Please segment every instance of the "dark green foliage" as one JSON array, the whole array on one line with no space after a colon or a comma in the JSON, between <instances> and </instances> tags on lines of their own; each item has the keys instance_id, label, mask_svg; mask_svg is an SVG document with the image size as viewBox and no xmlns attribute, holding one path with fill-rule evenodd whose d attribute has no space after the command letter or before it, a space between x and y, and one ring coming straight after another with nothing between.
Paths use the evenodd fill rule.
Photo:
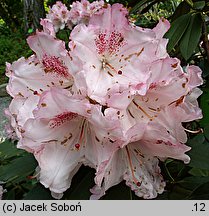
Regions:
<instances>
[{"instance_id":1,"label":"dark green foliage","mask_svg":"<svg viewBox=\"0 0 209 216\"><path fill-rule=\"evenodd\" d=\"M21 33L21 29L16 31L17 32L12 32L9 28L4 25L0 25L0 84L7 82L7 79L5 75L5 62L9 62L11 63L21 57L24 56L25 58L31 55L32 53L27 44L26 39L23 33Z\"/></svg>"},{"instance_id":2,"label":"dark green foliage","mask_svg":"<svg viewBox=\"0 0 209 216\"><path fill-rule=\"evenodd\" d=\"M179 17L172 23L171 22L171 27L167 33L166 33L165 37L169 39L169 42L167 46L168 52L170 52L176 45L182 37L186 30L189 24L191 19L191 15L190 14L186 14Z\"/></svg>"},{"instance_id":3,"label":"dark green foliage","mask_svg":"<svg viewBox=\"0 0 209 216\"><path fill-rule=\"evenodd\" d=\"M26 200L52 200L53 198L52 199L51 194L49 190L45 188L44 187L44 186L39 183L38 183L27 193L26 193L23 199Z\"/></svg>"},{"instance_id":4,"label":"dark green foliage","mask_svg":"<svg viewBox=\"0 0 209 216\"><path fill-rule=\"evenodd\" d=\"M21 24L23 20L23 6L22 1L18 0L1 0L0 3L0 19L3 19L4 21L11 30L12 28L12 31L16 30Z\"/></svg>"},{"instance_id":5,"label":"dark green foliage","mask_svg":"<svg viewBox=\"0 0 209 216\"><path fill-rule=\"evenodd\" d=\"M190 21L187 29L181 40L180 46L180 50L183 57L187 60L191 57L192 54L194 54L195 50L197 47L200 40L201 35L202 31L202 22L201 15L199 14L193 14ZM195 28L195 32L194 30Z\"/></svg>"},{"instance_id":6,"label":"dark green foliage","mask_svg":"<svg viewBox=\"0 0 209 216\"><path fill-rule=\"evenodd\" d=\"M5 182L4 187L7 188L8 193L6 193L4 199L23 199L25 193L32 189L35 186L34 183L36 184L36 180L32 180L29 177L33 175L36 167L37 167L37 163L33 155L26 152L22 150L16 148L16 144L6 140L6 141L0 144L0 177L1 181Z\"/></svg>"}]
</instances>

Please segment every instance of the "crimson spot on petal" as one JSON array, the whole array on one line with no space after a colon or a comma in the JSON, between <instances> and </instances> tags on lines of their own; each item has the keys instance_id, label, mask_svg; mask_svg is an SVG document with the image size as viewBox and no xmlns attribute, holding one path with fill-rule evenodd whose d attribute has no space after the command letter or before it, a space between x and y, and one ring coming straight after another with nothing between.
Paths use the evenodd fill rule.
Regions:
<instances>
[{"instance_id":1,"label":"crimson spot on petal","mask_svg":"<svg viewBox=\"0 0 209 216\"><path fill-rule=\"evenodd\" d=\"M80 148L80 144L78 142L76 145L75 143L75 147L78 151Z\"/></svg>"},{"instance_id":2,"label":"crimson spot on petal","mask_svg":"<svg viewBox=\"0 0 209 216\"><path fill-rule=\"evenodd\" d=\"M142 185L140 184L142 183L138 182L135 184L139 187Z\"/></svg>"},{"instance_id":3,"label":"crimson spot on petal","mask_svg":"<svg viewBox=\"0 0 209 216\"><path fill-rule=\"evenodd\" d=\"M118 72L119 75L122 75L122 71L120 69Z\"/></svg>"}]
</instances>

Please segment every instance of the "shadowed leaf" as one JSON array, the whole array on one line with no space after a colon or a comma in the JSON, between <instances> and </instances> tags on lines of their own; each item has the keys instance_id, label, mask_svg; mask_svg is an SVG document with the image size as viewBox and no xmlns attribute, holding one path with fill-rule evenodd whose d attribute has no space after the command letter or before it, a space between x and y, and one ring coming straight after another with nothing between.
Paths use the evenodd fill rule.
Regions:
<instances>
[{"instance_id":1,"label":"shadowed leaf","mask_svg":"<svg viewBox=\"0 0 209 216\"><path fill-rule=\"evenodd\" d=\"M201 15L199 14L193 14L191 18L189 24L189 25L182 38L180 44L180 50L182 54L182 56L186 59L184 60L188 60L194 52L200 40L202 29L202 24Z\"/></svg>"},{"instance_id":2,"label":"shadowed leaf","mask_svg":"<svg viewBox=\"0 0 209 216\"><path fill-rule=\"evenodd\" d=\"M171 27L167 33L166 32L165 37L169 39L169 41L167 47L168 52L170 52L180 40L181 39L189 24L191 18L191 14L185 14L176 19L175 21L171 23Z\"/></svg>"}]
</instances>

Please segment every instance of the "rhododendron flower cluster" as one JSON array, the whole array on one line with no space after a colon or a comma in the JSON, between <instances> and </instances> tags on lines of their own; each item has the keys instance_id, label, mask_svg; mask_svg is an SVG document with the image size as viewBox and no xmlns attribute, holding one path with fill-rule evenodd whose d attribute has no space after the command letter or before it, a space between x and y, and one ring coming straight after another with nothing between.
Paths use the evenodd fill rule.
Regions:
<instances>
[{"instance_id":1,"label":"rhododendron flower cluster","mask_svg":"<svg viewBox=\"0 0 209 216\"><path fill-rule=\"evenodd\" d=\"M159 161L168 158L178 159L187 163L191 160L185 153L191 149L185 145L188 138L182 123L199 119L203 116L196 100L202 92L196 87L202 84L201 71L197 66L189 65L183 70L178 59L170 57L166 50L168 40L163 37L170 26L169 22L162 18L154 29L147 29L136 26L129 22L127 9L120 4L102 6L103 2L90 3L84 0L80 3L73 3L71 11L66 13L66 7L59 3L53 6L48 16L59 17L60 12L57 8L62 9L62 14L68 14L73 24L77 24L72 30L67 48L65 42L56 38L56 33L52 31L51 25L43 24L44 30L38 32L27 39L28 43L34 54L27 59L23 57L11 64L7 63L7 74L9 78L8 93L14 98L6 112L18 137L18 147L34 154L38 164L36 176L43 185L51 190L53 196L59 199L70 186L72 178L82 165L89 166L95 169L95 185L91 190L92 194L91 199L98 199L103 196L108 189L124 180L137 196L147 199L153 198L164 191L165 183L160 172ZM57 23L52 21L55 31L58 31ZM62 23L67 23L63 18ZM88 17L88 23L84 17Z\"/></svg>"},{"instance_id":2,"label":"rhododendron flower cluster","mask_svg":"<svg viewBox=\"0 0 209 216\"><path fill-rule=\"evenodd\" d=\"M103 0L97 1L95 1L91 3L89 1L85 0L81 0L81 2L77 1L72 3L70 11L66 6L66 5L59 1L58 1L49 9L49 13L46 16L46 18L41 20L41 24L45 30L51 32L49 33L54 34L60 30L64 29L66 27L70 29L74 26L81 23L85 23L88 24L90 18L93 14L98 13L100 9L104 6L104 2Z\"/></svg>"},{"instance_id":3,"label":"rhododendron flower cluster","mask_svg":"<svg viewBox=\"0 0 209 216\"><path fill-rule=\"evenodd\" d=\"M58 29L64 29L66 24L68 24L69 16L69 11L65 5L61 2L58 1L57 3L50 8L49 12L46 16L46 20L50 20L48 21L51 22L53 27L54 27L56 33L57 32L60 30Z\"/></svg>"},{"instance_id":4,"label":"rhododendron flower cluster","mask_svg":"<svg viewBox=\"0 0 209 216\"><path fill-rule=\"evenodd\" d=\"M103 0L97 1L95 1L91 3L86 0L81 0L81 2L77 1L72 3L70 13L70 21L75 25L76 25L80 23L88 23L91 16L96 13L104 6L104 2Z\"/></svg>"}]
</instances>

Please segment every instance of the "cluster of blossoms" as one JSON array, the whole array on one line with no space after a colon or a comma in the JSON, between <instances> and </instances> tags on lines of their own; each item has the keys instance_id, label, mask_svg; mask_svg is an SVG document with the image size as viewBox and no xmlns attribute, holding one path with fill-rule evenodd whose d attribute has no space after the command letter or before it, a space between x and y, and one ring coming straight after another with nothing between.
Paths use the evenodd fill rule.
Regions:
<instances>
[{"instance_id":1,"label":"cluster of blossoms","mask_svg":"<svg viewBox=\"0 0 209 216\"><path fill-rule=\"evenodd\" d=\"M67 7L63 3L58 1L57 3L50 8L49 12L46 16L46 19L45 19L40 22L47 22L51 23L52 28L54 28L54 31L57 32L60 30L58 29L64 29L66 25L70 27L71 27L69 11Z\"/></svg>"},{"instance_id":2,"label":"cluster of blossoms","mask_svg":"<svg viewBox=\"0 0 209 216\"><path fill-rule=\"evenodd\" d=\"M71 9L69 11L68 8L62 2L58 1L50 8L49 12L46 17L46 18L41 20L41 24L45 29L46 30L54 34L60 30L64 29L66 27L70 29L71 29L76 25L82 23L88 24L90 18L93 14L98 13L100 9L104 6L104 2L103 0L97 1L95 1L91 3L86 0L81 0L81 2L77 1L75 2L71 5Z\"/></svg>"},{"instance_id":3,"label":"cluster of blossoms","mask_svg":"<svg viewBox=\"0 0 209 216\"><path fill-rule=\"evenodd\" d=\"M201 110L198 106L197 99L202 92L196 87L202 84L201 71L196 65L187 66L184 71L178 59L170 57L166 50L168 40L162 37L171 25L166 19L161 19L155 28L147 29L135 26L128 21L128 10L120 4L106 5L89 17L88 23L81 23L75 26L70 35L68 47L51 32L48 25L44 25L44 30L29 37L27 41L34 54L27 59L21 58L11 64L7 63L7 75L10 79L7 87L8 93L14 98L6 112L18 137L18 147L33 153L39 165L36 176L43 185L51 190L53 196L58 198L70 187L72 178L82 164L95 169L95 185L91 190L92 194L91 199L98 199L105 194L106 190L124 180L137 196L147 199L153 198L164 191L165 183L160 173L159 160L164 160L168 157L181 160L188 164L190 158L184 153L190 150L190 147L186 146L187 136L182 123L202 118ZM74 14L82 14L79 3L77 8L74 4Z\"/></svg>"}]
</instances>

